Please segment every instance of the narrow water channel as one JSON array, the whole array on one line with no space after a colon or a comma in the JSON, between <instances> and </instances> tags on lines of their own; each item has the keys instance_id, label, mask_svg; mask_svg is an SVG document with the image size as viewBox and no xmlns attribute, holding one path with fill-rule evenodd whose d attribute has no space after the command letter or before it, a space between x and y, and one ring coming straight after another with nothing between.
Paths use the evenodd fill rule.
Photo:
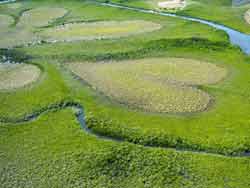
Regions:
<instances>
[{"instance_id":1,"label":"narrow water channel","mask_svg":"<svg viewBox=\"0 0 250 188\"><path fill-rule=\"evenodd\" d=\"M190 17L178 15L173 13L169 13L161 12L153 10L139 8L129 7L127 6L110 3L101 3L95 2L100 5L105 6L123 9L140 12L144 13L153 14L170 17L174 17L182 19L200 23L203 24L208 25L219 30L221 30L227 33L230 39L231 44L235 45L241 48L242 51L247 54L250 55L250 35L246 34L243 33L236 30L223 25L219 24L209 21L197 18Z\"/></svg>"}]
</instances>

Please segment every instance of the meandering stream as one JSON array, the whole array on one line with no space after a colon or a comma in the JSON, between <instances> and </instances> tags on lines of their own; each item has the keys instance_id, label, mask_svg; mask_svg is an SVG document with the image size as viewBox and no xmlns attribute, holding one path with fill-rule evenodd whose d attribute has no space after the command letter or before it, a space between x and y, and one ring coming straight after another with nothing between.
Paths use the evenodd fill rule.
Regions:
<instances>
[{"instance_id":1,"label":"meandering stream","mask_svg":"<svg viewBox=\"0 0 250 188\"><path fill-rule=\"evenodd\" d=\"M211 26L217 29L225 31L230 37L231 43L239 46L245 53L250 54L250 35L244 34L235 30L219 24L197 18L193 18L189 17L181 16L174 14L160 12L152 10L148 10L137 8L135 8L119 5L107 3L99 3L100 5L124 9L141 12L145 13L154 14L165 16L175 17L196 22L197 22ZM67 103L57 104L41 109L37 112L33 112L33 113L20 119L12 120L14 119L6 119L4 118L0 119L0 123L12 123L14 124L28 122L32 121L36 119L41 115L47 112L54 110L59 110L67 108L71 108L75 110L77 119L83 130L87 133L95 136L102 139L115 141L118 142L125 141L122 139L118 139L107 136L104 136L92 131L91 129L87 127L85 120L84 108L78 103L69 102ZM250 153L246 152L236 156L230 155L226 155L215 153L203 151L197 151L191 150L187 148L171 148L177 151L184 151L205 154L233 157L249 157ZM0 5L2 3L12 2L16 0L7 0L5 1L0 1ZM170 149L167 147L147 146L146 147L157 148L161 148Z\"/></svg>"},{"instance_id":2,"label":"meandering stream","mask_svg":"<svg viewBox=\"0 0 250 188\"><path fill-rule=\"evenodd\" d=\"M232 44L240 47L244 53L248 54L249 56L250 52L250 35L246 34L243 33L236 30L223 25L219 24L209 21L198 18L189 17L185 16L178 15L173 13L168 13L152 10L139 8L129 7L127 6L110 3L102 3L94 2L97 4L102 6L106 6L111 7L123 9L140 12L144 13L153 14L170 17L174 17L182 19L200 23L203 24L208 25L215 28L219 30L225 31L228 35Z\"/></svg>"}]
</instances>

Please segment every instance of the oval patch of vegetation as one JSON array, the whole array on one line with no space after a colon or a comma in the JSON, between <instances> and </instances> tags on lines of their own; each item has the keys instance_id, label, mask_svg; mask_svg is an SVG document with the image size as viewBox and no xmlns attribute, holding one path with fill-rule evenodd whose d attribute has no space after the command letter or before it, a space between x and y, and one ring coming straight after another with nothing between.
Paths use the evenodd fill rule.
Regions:
<instances>
[{"instance_id":1,"label":"oval patch of vegetation","mask_svg":"<svg viewBox=\"0 0 250 188\"><path fill-rule=\"evenodd\" d=\"M118 62L100 63L72 63L68 65L71 71L83 79L93 87L111 98L113 98L123 104L126 104L131 107L150 112L171 113L196 112L205 110L207 108L211 98L207 93L195 87L197 85L214 84L220 81L225 77L227 73L226 69L219 67L214 64L188 59L175 58L157 58L153 59L147 59Z\"/></svg>"},{"instance_id":2,"label":"oval patch of vegetation","mask_svg":"<svg viewBox=\"0 0 250 188\"><path fill-rule=\"evenodd\" d=\"M50 28L42 32L41 35L52 41L56 40L61 41L69 41L86 40L105 39L125 37L132 35L155 31L161 28L160 24L155 23L148 21L139 20L135 21L107 21L88 23L83 23L67 24L52 28Z\"/></svg>"},{"instance_id":3,"label":"oval patch of vegetation","mask_svg":"<svg viewBox=\"0 0 250 188\"><path fill-rule=\"evenodd\" d=\"M248 10L245 14L245 16L244 17L247 23L250 24L250 10Z\"/></svg>"},{"instance_id":4,"label":"oval patch of vegetation","mask_svg":"<svg viewBox=\"0 0 250 188\"><path fill-rule=\"evenodd\" d=\"M67 12L68 11L62 8L48 8L42 7L44 8L38 8L27 11L23 13L20 19L19 25L23 26L36 27L40 27L48 25L48 24L56 19L64 16Z\"/></svg>"},{"instance_id":5,"label":"oval patch of vegetation","mask_svg":"<svg viewBox=\"0 0 250 188\"><path fill-rule=\"evenodd\" d=\"M14 23L14 19L10 16L6 15L0 15L0 30L1 30L8 27L12 24Z\"/></svg>"},{"instance_id":6,"label":"oval patch of vegetation","mask_svg":"<svg viewBox=\"0 0 250 188\"><path fill-rule=\"evenodd\" d=\"M4 63L0 63L0 90L4 90L15 89L26 86L27 85L37 80L38 80L39 77L41 72L39 68L37 66L26 64L22 64Z\"/></svg>"}]
</instances>

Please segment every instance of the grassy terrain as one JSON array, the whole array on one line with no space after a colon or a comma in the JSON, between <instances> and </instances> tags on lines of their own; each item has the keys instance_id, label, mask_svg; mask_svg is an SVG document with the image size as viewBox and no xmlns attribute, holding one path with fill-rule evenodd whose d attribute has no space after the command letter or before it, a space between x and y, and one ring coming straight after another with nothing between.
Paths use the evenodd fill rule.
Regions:
<instances>
[{"instance_id":1,"label":"grassy terrain","mask_svg":"<svg viewBox=\"0 0 250 188\"><path fill-rule=\"evenodd\" d=\"M0 182L3 187L122 187L186 187L199 188L230 187L245 188L250 187L249 180L250 157L231 157L250 151L249 118L250 64L250 58L246 56L237 48L231 46L226 35L207 26L177 19L139 13L129 11L97 6L92 3L80 1L67 1L39 0L35 1L23 1L21 6L10 13L10 5L0 5L1 14L11 14L17 21L24 8L59 7L69 10L69 14L57 20L41 30L78 20L91 22L104 21L146 20L163 25L162 29L149 33L126 37L121 39L82 41L67 43L44 44L22 47L0 53L17 58L29 56L25 62L34 64L40 68L44 76L40 81L33 85L10 92L0 92L0 121L14 121L32 114L37 114L55 105L70 102L80 103L84 107L87 120L87 126L96 133L103 134L112 138L120 138L125 142L108 141L88 134L81 129L77 120L71 109L65 109L48 111L32 121L21 123L0 123ZM108 98L92 89L81 80L75 78L65 67L64 63L91 61L132 61L137 58L178 58L193 59L200 62L208 62L221 67L225 67L228 72L225 80L215 85L204 85L197 87L212 96L215 101L208 111L199 113L178 115L149 113L131 109L116 103ZM155 147L149 148L141 145L150 145ZM180 150L194 150L195 152Z\"/></svg>"},{"instance_id":2,"label":"grassy terrain","mask_svg":"<svg viewBox=\"0 0 250 188\"><path fill-rule=\"evenodd\" d=\"M5 29L13 23L14 21L12 17L7 15L0 15L0 24L1 30Z\"/></svg>"},{"instance_id":3,"label":"grassy terrain","mask_svg":"<svg viewBox=\"0 0 250 188\"><path fill-rule=\"evenodd\" d=\"M23 12L23 13L19 21L18 26L25 27L40 27L48 25L50 22L54 20L64 16L67 12L68 11L62 8L53 8L41 7L43 8L38 8Z\"/></svg>"},{"instance_id":4,"label":"grassy terrain","mask_svg":"<svg viewBox=\"0 0 250 188\"><path fill-rule=\"evenodd\" d=\"M1 74L0 81L0 89L3 90L14 89L25 86L26 85L36 81L39 78L40 74L40 69L33 65L20 64L2 63L0 65L0 76Z\"/></svg>"},{"instance_id":5,"label":"grassy terrain","mask_svg":"<svg viewBox=\"0 0 250 188\"><path fill-rule=\"evenodd\" d=\"M249 9L250 5L248 4L243 6L235 7L232 6L232 0L219 0L221 1L215 0L187 0L187 6L183 9L176 9L177 13L178 14L189 16L196 17L204 19L209 20L226 25L233 28L246 33L250 33L250 29L249 26L244 19L244 15L247 10ZM110 2L127 5L127 6L140 7L150 9L159 9L157 5L154 0L109 0L109 2ZM173 11L169 10L168 11L172 12ZM162 10L162 11L166 11L167 10ZM98 1L102 1L104 0L100 0Z\"/></svg>"},{"instance_id":6,"label":"grassy terrain","mask_svg":"<svg viewBox=\"0 0 250 188\"><path fill-rule=\"evenodd\" d=\"M170 112L174 113L187 112L195 112L205 110L210 102L210 98L208 94L194 87L197 85L201 85L214 84L226 76L226 70L205 62L200 62L188 59L165 59L144 59L136 61L126 61L105 63L101 62L97 63L81 63L69 64L70 69L76 74L98 90L102 92L106 95L114 98L121 103L150 112Z\"/></svg>"},{"instance_id":7,"label":"grassy terrain","mask_svg":"<svg viewBox=\"0 0 250 188\"><path fill-rule=\"evenodd\" d=\"M75 117L70 109L57 112L51 112L43 115L33 122L21 124L0 124L0 132L1 136L0 143L1 147L0 154L0 164L1 186L6 188L21 187L35 187L39 188L52 187L70 187L74 188L81 187L91 188L96 187L103 187L107 188L116 187L140 188L145 187L155 188L162 187L174 187L172 188L185 187L235 187L244 188L249 187L249 173L250 163L249 159L221 157L203 154L194 154L187 152L176 152L172 150L154 149L146 148L126 143L117 143L96 138L83 132L76 121Z\"/></svg>"},{"instance_id":8,"label":"grassy terrain","mask_svg":"<svg viewBox=\"0 0 250 188\"><path fill-rule=\"evenodd\" d=\"M159 24L154 23L145 21L137 20L139 21L133 21L113 22L115 21L103 22L84 23L78 24L68 24L54 28L51 28L42 32L41 33L42 36L45 36L45 38L50 38L47 40L71 41L84 40L107 39L117 38L130 36L131 35L141 34L147 32L151 32L157 30L161 28L161 25Z\"/></svg>"}]
</instances>

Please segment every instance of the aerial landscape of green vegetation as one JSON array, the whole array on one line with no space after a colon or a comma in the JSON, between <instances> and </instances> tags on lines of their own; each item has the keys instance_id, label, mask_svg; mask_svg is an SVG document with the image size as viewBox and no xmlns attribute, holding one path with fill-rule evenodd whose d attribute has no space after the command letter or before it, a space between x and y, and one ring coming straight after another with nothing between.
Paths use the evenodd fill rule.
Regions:
<instances>
[{"instance_id":1,"label":"aerial landscape of green vegetation","mask_svg":"<svg viewBox=\"0 0 250 188\"><path fill-rule=\"evenodd\" d=\"M67 0L12 0L0 2L0 187L7 188L71 188L250 188L250 50L250 4L246 2L236 6L230 0Z\"/></svg>"}]
</instances>

